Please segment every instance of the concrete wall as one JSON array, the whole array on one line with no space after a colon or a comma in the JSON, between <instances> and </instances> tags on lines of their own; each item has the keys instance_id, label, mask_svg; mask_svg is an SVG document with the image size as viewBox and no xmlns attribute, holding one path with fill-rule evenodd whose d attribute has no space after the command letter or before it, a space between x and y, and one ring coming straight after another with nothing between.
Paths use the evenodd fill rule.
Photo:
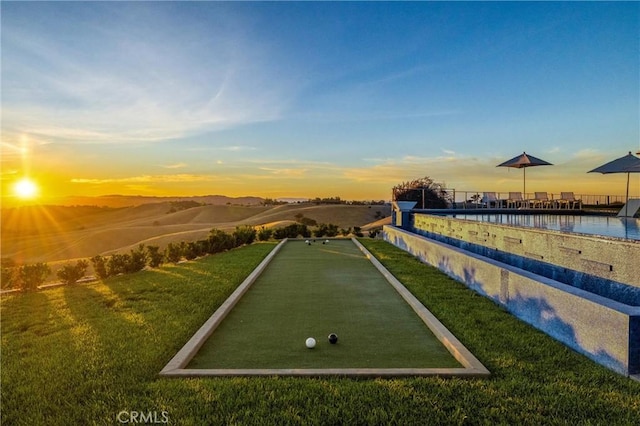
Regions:
<instances>
[{"instance_id":1,"label":"concrete wall","mask_svg":"<svg viewBox=\"0 0 640 426\"><path fill-rule=\"evenodd\" d=\"M417 230L422 230L495 249L550 264L560 266L594 276L640 288L640 242L564 233L563 232L511 226L423 214L413 214L413 227Z\"/></svg>"},{"instance_id":2,"label":"concrete wall","mask_svg":"<svg viewBox=\"0 0 640 426\"><path fill-rule=\"evenodd\" d=\"M502 305L514 315L610 369L626 375L640 374L640 307L632 307L531 273L527 271L474 254L392 226L385 226L382 234L385 240L412 254L424 262L438 268L448 275ZM457 228L451 232L465 232Z\"/></svg>"}]
</instances>

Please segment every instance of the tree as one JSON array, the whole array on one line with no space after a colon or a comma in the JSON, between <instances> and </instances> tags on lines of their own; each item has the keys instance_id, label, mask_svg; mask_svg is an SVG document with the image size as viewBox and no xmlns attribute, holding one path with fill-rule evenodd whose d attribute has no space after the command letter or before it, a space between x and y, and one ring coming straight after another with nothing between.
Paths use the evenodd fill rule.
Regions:
<instances>
[{"instance_id":1,"label":"tree","mask_svg":"<svg viewBox=\"0 0 640 426\"><path fill-rule=\"evenodd\" d=\"M402 183L393 188L393 199L396 201L413 201L417 202L416 208L447 208L449 203L453 202L450 195L445 190L445 185L436 182L429 177L426 177Z\"/></svg>"},{"instance_id":2,"label":"tree","mask_svg":"<svg viewBox=\"0 0 640 426\"><path fill-rule=\"evenodd\" d=\"M18 279L20 284L20 288L24 291L36 291L38 286L44 283L51 271L48 265L44 263L37 263L35 264L20 266L18 270Z\"/></svg>"},{"instance_id":3,"label":"tree","mask_svg":"<svg viewBox=\"0 0 640 426\"><path fill-rule=\"evenodd\" d=\"M56 274L59 279L66 284L70 285L75 283L79 280L84 277L86 270L90 263L83 259L81 259L74 265L70 263L65 264L62 268L58 270Z\"/></svg>"}]
</instances>

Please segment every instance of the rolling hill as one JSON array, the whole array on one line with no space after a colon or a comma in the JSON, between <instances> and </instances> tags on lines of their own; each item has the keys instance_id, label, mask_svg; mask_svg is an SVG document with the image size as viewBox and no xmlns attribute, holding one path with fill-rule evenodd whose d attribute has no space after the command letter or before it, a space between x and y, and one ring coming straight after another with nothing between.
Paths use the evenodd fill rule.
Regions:
<instances>
[{"instance_id":1,"label":"rolling hill","mask_svg":"<svg viewBox=\"0 0 640 426\"><path fill-rule=\"evenodd\" d=\"M171 242L192 241L206 238L212 228L216 228L230 232L240 225L274 227L285 226L295 221L300 214L321 223L332 223L344 228L359 226L368 229L367 225L377 221L381 215L390 216L390 206L293 204L273 206L249 205L201 205L187 204L178 209L173 201L163 202L116 208L79 206L73 207L50 206L46 207L27 207L2 210L2 257L11 259L18 264L41 262L56 262L93 256L97 254L107 255L118 252L127 252L140 244L164 247Z\"/></svg>"}]
</instances>

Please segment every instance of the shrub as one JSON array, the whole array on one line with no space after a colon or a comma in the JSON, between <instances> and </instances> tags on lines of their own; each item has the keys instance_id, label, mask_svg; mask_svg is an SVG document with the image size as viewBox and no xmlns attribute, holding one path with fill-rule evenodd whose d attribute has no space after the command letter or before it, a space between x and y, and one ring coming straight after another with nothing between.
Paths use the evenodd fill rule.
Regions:
<instances>
[{"instance_id":1,"label":"shrub","mask_svg":"<svg viewBox=\"0 0 640 426\"><path fill-rule=\"evenodd\" d=\"M14 261L9 258L1 258L0 279L0 286L1 290L12 289L17 280L17 268Z\"/></svg>"},{"instance_id":2,"label":"shrub","mask_svg":"<svg viewBox=\"0 0 640 426\"><path fill-rule=\"evenodd\" d=\"M130 273L137 272L143 269L146 265L147 259L144 244L140 244L136 250L132 250L126 259L125 268L125 273Z\"/></svg>"},{"instance_id":3,"label":"shrub","mask_svg":"<svg viewBox=\"0 0 640 426\"><path fill-rule=\"evenodd\" d=\"M353 230L354 235L357 237L363 237L363 233L361 231L361 227L354 227Z\"/></svg>"},{"instance_id":4,"label":"shrub","mask_svg":"<svg viewBox=\"0 0 640 426\"><path fill-rule=\"evenodd\" d=\"M235 240L235 246L239 246L252 244L255 240L256 236L256 230L251 226L246 225L242 226L237 226L234 231L233 236Z\"/></svg>"},{"instance_id":5,"label":"shrub","mask_svg":"<svg viewBox=\"0 0 640 426\"><path fill-rule=\"evenodd\" d=\"M205 255L208 253L209 244L209 240L198 240L200 241L190 242L186 243L184 250L184 257L188 260L192 260Z\"/></svg>"},{"instance_id":6,"label":"shrub","mask_svg":"<svg viewBox=\"0 0 640 426\"><path fill-rule=\"evenodd\" d=\"M162 253L159 252L159 246L146 246L147 254L147 258L149 267L155 268L159 267L163 262L164 257Z\"/></svg>"},{"instance_id":7,"label":"shrub","mask_svg":"<svg viewBox=\"0 0 640 426\"><path fill-rule=\"evenodd\" d=\"M30 291L37 290L38 286L44 283L51 271L48 265L44 263L37 263L35 264L19 266L18 271L18 279L20 284L20 288L24 291Z\"/></svg>"},{"instance_id":8,"label":"shrub","mask_svg":"<svg viewBox=\"0 0 640 426\"><path fill-rule=\"evenodd\" d=\"M119 274L123 274L128 272L128 264L131 263L129 254L112 254L106 263L107 273L109 277L118 275Z\"/></svg>"},{"instance_id":9,"label":"shrub","mask_svg":"<svg viewBox=\"0 0 640 426\"><path fill-rule=\"evenodd\" d=\"M273 236L277 239L292 238L296 238L300 235L305 238L311 237L311 232L306 225L300 224L292 224L285 227L276 229Z\"/></svg>"},{"instance_id":10,"label":"shrub","mask_svg":"<svg viewBox=\"0 0 640 426\"><path fill-rule=\"evenodd\" d=\"M268 229L263 226L258 233L258 237L259 241L265 241L269 240L272 236L273 235L273 231L272 229Z\"/></svg>"},{"instance_id":11,"label":"shrub","mask_svg":"<svg viewBox=\"0 0 640 426\"><path fill-rule=\"evenodd\" d=\"M59 279L66 284L75 284L79 280L84 277L87 267L88 269L89 264L86 260L78 260L76 264L74 265L70 263L65 264L62 268L58 270L56 274Z\"/></svg>"},{"instance_id":12,"label":"shrub","mask_svg":"<svg viewBox=\"0 0 640 426\"><path fill-rule=\"evenodd\" d=\"M340 234L345 237L349 235L351 233L351 229L350 227L346 229L340 229Z\"/></svg>"},{"instance_id":13,"label":"shrub","mask_svg":"<svg viewBox=\"0 0 640 426\"><path fill-rule=\"evenodd\" d=\"M181 248L179 244L169 243L165 249L165 258L167 262L172 263L177 263L181 260L182 256L182 252Z\"/></svg>"},{"instance_id":14,"label":"shrub","mask_svg":"<svg viewBox=\"0 0 640 426\"><path fill-rule=\"evenodd\" d=\"M209 241L210 245L209 249L211 253L219 253L224 251L229 250L235 247L235 237L223 231L214 228L210 232Z\"/></svg>"},{"instance_id":15,"label":"shrub","mask_svg":"<svg viewBox=\"0 0 640 426\"><path fill-rule=\"evenodd\" d=\"M99 279L105 279L109 276L106 265L107 261L103 256L97 255L90 259L93 266L94 271L96 275Z\"/></svg>"},{"instance_id":16,"label":"shrub","mask_svg":"<svg viewBox=\"0 0 640 426\"><path fill-rule=\"evenodd\" d=\"M316 237L324 237L322 236L334 237L339 234L338 233L338 226L333 224L324 224L324 223L319 225L317 229L313 232Z\"/></svg>"}]
</instances>

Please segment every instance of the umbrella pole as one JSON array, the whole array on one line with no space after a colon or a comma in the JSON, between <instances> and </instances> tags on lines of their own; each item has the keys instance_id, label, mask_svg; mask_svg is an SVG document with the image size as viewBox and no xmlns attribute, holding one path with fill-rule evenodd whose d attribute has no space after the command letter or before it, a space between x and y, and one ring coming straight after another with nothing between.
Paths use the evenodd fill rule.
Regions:
<instances>
[{"instance_id":1,"label":"umbrella pole","mask_svg":"<svg viewBox=\"0 0 640 426\"><path fill-rule=\"evenodd\" d=\"M523 167L523 196L526 200L527 199L526 190L526 167Z\"/></svg>"},{"instance_id":2,"label":"umbrella pole","mask_svg":"<svg viewBox=\"0 0 640 426\"><path fill-rule=\"evenodd\" d=\"M628 217L628 202L629 184L629 178L630 174L631 173L627 172L627 183L626 190L625 209L625 217Z\"/></svg>"}]
</instances>

